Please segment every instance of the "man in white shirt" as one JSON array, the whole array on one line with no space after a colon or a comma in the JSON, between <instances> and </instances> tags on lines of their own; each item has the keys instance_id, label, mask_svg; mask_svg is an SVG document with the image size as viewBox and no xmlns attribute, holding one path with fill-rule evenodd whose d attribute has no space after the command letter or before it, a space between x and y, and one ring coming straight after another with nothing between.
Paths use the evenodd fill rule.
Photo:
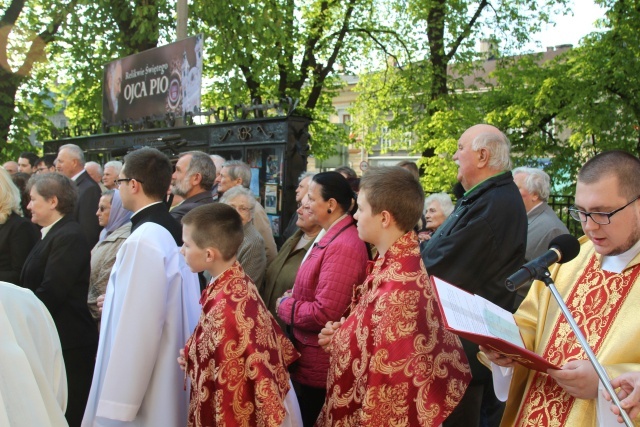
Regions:
<instances>
[{"instance_id":1,"label":"man in white shirt","mask_svg":"<svg viewBox=\"0 0 640 427\"><path fill-rule=\"evenodd\" d=\"M181 227L171 216L162 200L171 182L172 167L168 158L156 149L142 148L127 155L118 181L123 207L134 212L131 234L119 250L108 284L103 310L100 339L92 387L82 426L181 426L186 423L189 393L183 389L184 377L175 360L176 349L182 348L196 325L199 314L199 286L196 274L190 272L179 250Z\"/></svg>"}]
</instances>

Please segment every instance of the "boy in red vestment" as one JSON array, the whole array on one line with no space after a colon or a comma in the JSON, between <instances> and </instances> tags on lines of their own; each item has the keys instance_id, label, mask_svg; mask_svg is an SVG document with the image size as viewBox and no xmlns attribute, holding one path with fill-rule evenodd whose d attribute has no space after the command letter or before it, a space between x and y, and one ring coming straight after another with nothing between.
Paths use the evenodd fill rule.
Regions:
<instances>
[{"instance_id":1,"label":"boy in red vestment","mask_svg":"<svg viewBox=\"0 0 640 427\"><path fill-rule=\"evenodd\" d=\"M378 257L369 265L367 278L355 291L348 317L338 322L328 322L319 336L319 343L331 352L325 403L316 423L318 427L341 426L439 426L460 401L471 379L470 368L458 337L443 328L441 316L419 250L417 236L413 229L422 214L424 193L418 181L405 169L398 167L370 168L362 179L358 197L357 226L359 238L376 246Z\"/></svg>"},{"instance_id":2,"label":"boy in red vestment","mask_svg":"<svg viewBox=\"0 0 640 427\"><path fill-rule=\"evenodd\" d=\"M290 382L287 367L300 356L286 337L260 298L255 286L236 259L236 253L244 237L242 222L238 213L230 206L216 203L197 207L182 217L184 246L181 250L191 270L195 272L208 271L213 278L201 296L202 313L198 325L178 357L178 362L191 380L190 402L187 426L301 426L298 404Z\"/></svg>"}]
</instances>

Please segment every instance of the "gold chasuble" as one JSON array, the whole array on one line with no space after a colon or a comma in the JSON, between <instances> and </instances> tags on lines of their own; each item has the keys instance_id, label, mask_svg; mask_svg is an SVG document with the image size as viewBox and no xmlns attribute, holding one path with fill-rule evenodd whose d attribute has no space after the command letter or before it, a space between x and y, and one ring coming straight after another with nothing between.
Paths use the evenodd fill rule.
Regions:
<instances>
[{"instance_id":1,"label":"gold chasuble","mask_svg":"<svg viewBox=\"0 0 640 427\"><path fill-rule=\"evenodd\" d=\"M290 387L287 367L299 357L291 342L286 338L258 295L255 285L237 262L206 287L201 296L202 312L198 325L186 345L187 372L191 380L191 392L187 426L281 426L286 414L283 403Z\"/></svg>"},{"instance_id":2,"label":"gold chasuble","mask_svg":"<svg viewBox=\"0 0 640 427\"><path fill-rule=\"evenodd\" d=\"M419 250L416 234L412 231L402 237L381 257L369 264L368 275L364 283L356 289L348 317L332 338L330 365L328 373L326 401L315 425L319 427L376 426L437 426L451 413L462 397L471 379L469 367L458 337L443 329L440 314Z\"/></svg>"},{"instance_id":3,"label":"gold chasuble","mask_svg":"<svg viewBox=\"0 0 640 427\"><path fill-rule=\"evenodd\" d=\"M620 274L601 270L601 255L596 254L592 244L588 239L582 237L580 254L571 262L555 266L551 272L557 288L598 359L611 378L630 371L640 371L640 326L637 312L640 308L640 255L636 256ZM597 426L597 399L584 400L572 397L545 373L528 370L520 365L516 365L501 426L555 426L582 427ZM551 293L542 282L534 282L528 295L514 316L519 327L526 346L559 367L572 360L587 360L586 356ZM640 426L640 421L635 420L635 424Z\"/></svg>"}]
</instances>

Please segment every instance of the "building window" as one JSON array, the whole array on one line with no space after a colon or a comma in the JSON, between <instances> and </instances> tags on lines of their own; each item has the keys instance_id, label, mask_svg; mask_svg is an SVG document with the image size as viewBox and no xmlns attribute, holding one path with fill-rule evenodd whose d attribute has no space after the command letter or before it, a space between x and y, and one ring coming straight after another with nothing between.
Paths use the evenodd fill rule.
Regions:
<instances>
[{"instance_id":1,"label":"building window","mask_svg":"<svg viewBox=\"0 0 640 427\"><path fill-rule=\"evenodd\" d=\"M385 126L386 127L382 127L379 142L381 150L382 151L386 151L390 149L392 144L390 136L389 128Z\"/></svg>"}]
</instances>

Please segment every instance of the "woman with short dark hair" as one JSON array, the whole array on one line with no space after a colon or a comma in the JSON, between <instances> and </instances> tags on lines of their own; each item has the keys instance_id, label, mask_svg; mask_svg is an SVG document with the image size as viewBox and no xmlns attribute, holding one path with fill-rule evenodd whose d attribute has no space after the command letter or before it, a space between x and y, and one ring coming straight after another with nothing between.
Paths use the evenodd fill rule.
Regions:
<instances>
[{"instance_id":1,"label":"woman with short dark hair","mask_svg":"<svg viewBox=\"0 0 640 427\"><path fill-rule=\"evenodd\" d=\"M90 248L80 225L72 219L77 196L76 186L69 178L57 173L35 174L30 180L28 186L31 198L28 207L32 214L32 221L41 227L42 238L35 246L27 258L21 273L20 285L33 291L48 309L56 325L60 339L67 373L68 393L68 404L65 416L70 426L80 426L91 385L98 338L98 332L90 314L86 303L88 290L90 267Z\"/></svg>"},{"instance_id":2,"label":"woman with short dark hair","mask_svg":"<svg viewBox=\"0 0 640 427\"><path fill-rule=\"evenodd\" d=\"M292 329L294 346L301 353L301 357L290 369L299 402L304 425L309 426L315 422L324 402L329 362L329 355L318 345L318 334L327 322L339 320L351 301L354 287L364 281L368 255L366 245L359 237L352 215L357 208L355 195L346 179L338 172L325 172L314 175L307 194L308 202L303 208L308 210L310 220L321 226L325 233L312 248L298 270L292 292L286 294L277 301L277 313L281 320Z\"/></svg>"}]
</instances>

